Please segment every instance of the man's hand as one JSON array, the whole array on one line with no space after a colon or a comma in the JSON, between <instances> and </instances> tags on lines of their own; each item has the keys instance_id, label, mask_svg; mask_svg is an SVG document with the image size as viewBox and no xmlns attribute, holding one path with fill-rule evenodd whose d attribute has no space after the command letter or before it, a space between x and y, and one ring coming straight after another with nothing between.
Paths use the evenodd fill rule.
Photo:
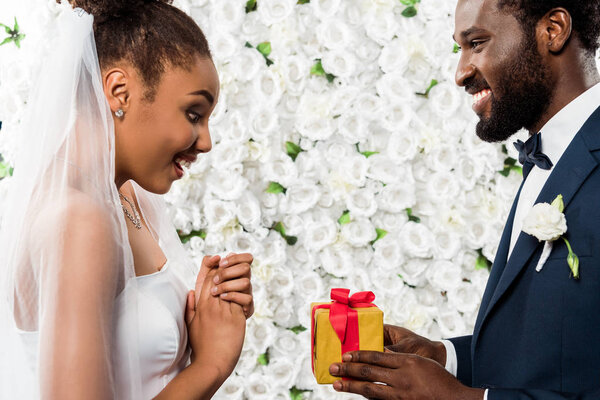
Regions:
<instances>
[{"instance_id":1,"label":"man's hand","mask_svg":"<svg viewBox=\"0 0 600 400\"><path fill-rule=\"evenodd\" d=\"M353 380L336 381L333 386L336 391L360 394L369 399L413 399L482 400L484 395L484 389L474 389L463 385L438 363L432 360L413 354L387 352L361 351L345 353L342 358L343 363L335 363L330 366L329 372L334 376L352 378Z\"/></svg>"},{"instance_id":2,"label":"man's hand","mask_svg":"<svg viewBox=\"0 0 600 400\"><path fill-rule=\"evenodd\" d=\"M415 354L435 361L444 367L446 363L446 352L444 344L441 342L432 341L424 337L420 336L409 330L404 328L386 324L384 327L384 345L387 350L398 353L402 353Z\"/></svg>"}]
</instances>

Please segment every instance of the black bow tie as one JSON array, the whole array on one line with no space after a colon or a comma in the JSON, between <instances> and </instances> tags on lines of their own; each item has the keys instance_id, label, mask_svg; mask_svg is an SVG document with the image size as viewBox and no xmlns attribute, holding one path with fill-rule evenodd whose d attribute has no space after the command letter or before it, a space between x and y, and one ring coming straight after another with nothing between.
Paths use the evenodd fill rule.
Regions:
<instances>
[{"instance_id":1,"label":"black bow tie","mask_svg":"<svg viewBox=\"0 0 600 400\"><path fill-rule=\"evenodd\" d=\"M513 144L519 153L519 162L524 166L524 170L529 169L534 165L545 170L549 170L553 165L552 161L545 154L540 151L541 145L541 133L536 133L530 137L524 144L521 140L518 140Z\"/></svg>"}]
</instances>

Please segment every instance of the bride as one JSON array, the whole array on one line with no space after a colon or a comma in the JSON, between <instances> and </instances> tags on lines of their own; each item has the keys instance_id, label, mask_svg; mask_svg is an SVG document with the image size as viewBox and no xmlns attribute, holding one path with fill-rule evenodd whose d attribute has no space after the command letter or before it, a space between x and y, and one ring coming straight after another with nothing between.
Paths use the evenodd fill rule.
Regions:
<instances>
[{"instance_id":1,"label":"bride","mask_svg":"<svg viewBox=\"0 0 600 400\"><path fill-rule=\"evenodd\" d=\"M245 321L254 311L250 277L251 254L205 257L199 269L187 255L170 220L161 196L184 174L186 167L212 148L207 122L219 97L219 81L205 37L193 20L164 0L72 0L73 7L62 3L55 30L48 34L53 49L43 65L43 71L29 101L27 118L22 121L15 169L0 233L0 399L208 399L232 372L239 357L245 333Z\"/></svg>"}]
</instances>

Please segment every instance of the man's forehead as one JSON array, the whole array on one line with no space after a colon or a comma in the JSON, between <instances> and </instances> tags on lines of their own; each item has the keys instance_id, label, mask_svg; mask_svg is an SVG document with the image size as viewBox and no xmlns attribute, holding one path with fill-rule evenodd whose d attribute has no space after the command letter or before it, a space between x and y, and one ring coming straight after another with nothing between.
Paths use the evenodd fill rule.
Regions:
<instances>
[{"instance_id":1,"label":"man's forehead","mask_svg":"<svg viewBox=\"0 0 600 400\"><path fill-rule=\"evenodd\" d=\"M497 4L498 0L459 0L457 4L455 18L455 35L460 35L468 30L475 28L483 29L487 29L494 20L494 17L498 16L499 12Z\"/></svg>"}]
</instances>

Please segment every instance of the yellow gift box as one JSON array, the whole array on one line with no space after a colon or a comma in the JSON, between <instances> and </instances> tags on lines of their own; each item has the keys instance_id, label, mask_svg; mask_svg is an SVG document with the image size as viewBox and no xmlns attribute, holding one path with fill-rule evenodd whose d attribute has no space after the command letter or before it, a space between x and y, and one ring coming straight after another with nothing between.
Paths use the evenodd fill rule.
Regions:
<instances>
[{"instance_id":1,"label":"yellow gift box","mask_svg":"<svg viewBox=\"0 0 600 400\"><path fill-rule=\"evenodd\" d=\"M360 350L383 351L383 312L372 303L375 297L372 292L360 292L348 297L349 289L331 289L332 302L319 302L311 304L311 343L313 372L318 384L330 384L340 379L329 374L329 368L332 363L341 362L341 355L348 351ZM343 343L340 337L344 339Z\"/></svg>"}]
</instances>

